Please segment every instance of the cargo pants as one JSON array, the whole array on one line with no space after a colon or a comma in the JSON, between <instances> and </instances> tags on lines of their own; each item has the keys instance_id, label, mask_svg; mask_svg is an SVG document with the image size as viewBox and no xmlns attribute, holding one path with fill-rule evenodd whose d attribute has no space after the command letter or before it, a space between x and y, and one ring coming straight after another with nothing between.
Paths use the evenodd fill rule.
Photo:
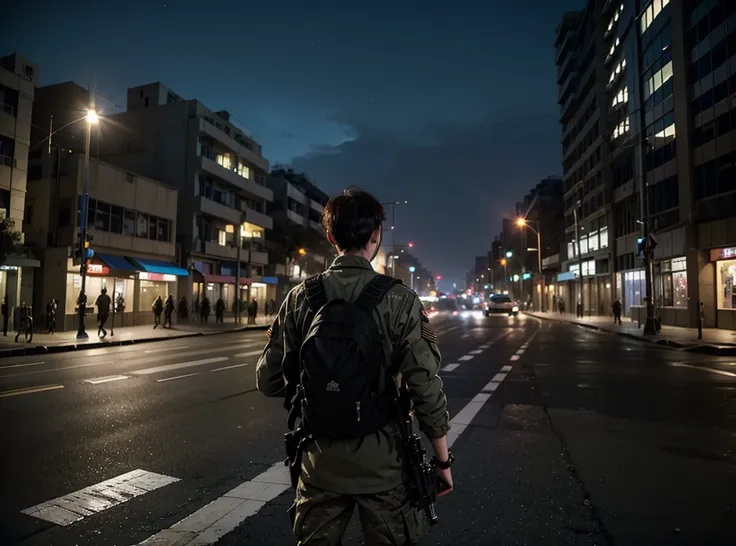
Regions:
<instances>
[{"instance_id":1,"label":"cargo pants","mask_svg":"<svg viewBox=\"0 0 736 546\"><path fill-rule=\"evenodd\" d=\"M423 532L423 521L418 511L409 504L406 489L403 485L391 490L377 494L349 495L336 494L318 489L300 480L296 496L296 512L293 531L298 541L298 546L342 546L341 540L357 504L359 516L365 539L365 546L412 546L417 544Z\"/></svg>"}]
</instances>

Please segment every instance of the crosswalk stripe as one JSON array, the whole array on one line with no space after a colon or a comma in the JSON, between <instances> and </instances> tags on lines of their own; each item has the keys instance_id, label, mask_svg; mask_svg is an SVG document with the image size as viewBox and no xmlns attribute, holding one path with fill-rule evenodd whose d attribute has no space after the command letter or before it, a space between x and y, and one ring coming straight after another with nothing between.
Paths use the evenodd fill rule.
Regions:
<instances>
[{"instance_id":1,"label":"crosswalk stripe","mask_svg":"<svg viewBox=\"0 0 736 546\"><path fill-rule=\"evenodd\" d=\"M190 367L192 367L225 361L229 360L229 357L217 357L206 359L165 365L144 369L129 372L134 375L148 375Z\"/></svg>"},{"instance_id":2,"label":"crosswalk stripe","mask_svg":"<svg viewBox=\"0 0 736 546\"><path fill-rule=\"evenodd\" d=\"M180 480L173 477L138 469L94 485L31 507L21 511L24 514L62 526L67 526L89 516L125 502L131 499Z\"/></svg>"}]
</instances>

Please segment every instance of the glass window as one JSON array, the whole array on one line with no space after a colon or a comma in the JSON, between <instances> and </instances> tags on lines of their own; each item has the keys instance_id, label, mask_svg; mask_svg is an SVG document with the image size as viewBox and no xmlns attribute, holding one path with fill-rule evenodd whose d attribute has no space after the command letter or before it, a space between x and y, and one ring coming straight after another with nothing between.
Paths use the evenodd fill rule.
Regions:
<instances>
[{"instance_id":1,"label":"glass window","mask_svg":"<svg viewBox=\"0 0 736 546\"><path fill-rule=\"evenodd\" d=\"M609 247L608 246L608 230L607 226L601 228L600 231L599 241L601 249Z\"/></svg>"},{"instance_id":2,"label":"glass window","mask_svg":"<svg viewBox=\"0 0 736 546\"><path fill-rule=\"evenodd\" d=\"M221 246L226 246L227 244L227 233L223 230L218 230L218 244Z\"/></svg>"},{"instance_id":3,"label":"glass window","mask_svg":"<svg viewBox=\"0 0 736 546\"><path fill-rule=\"evenodd\" d=\"M110 205L99 201L96 201L96 209L93 222L95 229L103 231L109 231L110 227ZM90 214L90 220L92 220L92 216Z\"/></svg>"},{"instance_id":4,"label":"glass window","mask_svg":"<svg viewBox=\"0 0 736 546\"><path fill-rule=\"evenodd\" d=\"M152 305L159 294L164 301L169 293L168 283L163 281L155 281L141 280L140 283L139 306L139 311L145 312L147 311L152 312Z\"/></svg>"},{"instance_id":5,"label":"glass window","mask_svg":"<svg viewBox=\"0 0 736 546\"><path fill-rule=\"evenodd\" d=\"M222 166L227 169L231 169L231 158L230 154L216 154L216 162Z\"/></svg>"},{"instance_id":6,"label":"glass window","mask_svg":"<svg viewBox=\"0 0 736 546\"><path fill-rule=\"evenodd\" d=\"M123 235L130 236L135 236L136 232L136 216L135 212L128 210L124 210L123 227Z\"/></svg>"},{"instance_id":7,"label":"glass window","mask_svg":"<svg viewBox=\"0 0 736 546\"><path fill-rule=\"evenodd\" d=\"M688 293L687 290L687 273L684 271L672 272L673 298L673 307L687 308Z\"/></svg>"},{"instance_id":8,"label":"glass window","mask_svg":"<svg viewBox=\"0 0 736 546\"><path fill-rule=\"evenodd\" d=\"M717 305L719 309L736 309L736 260L718 261L717 264Z\"/></svg>"},{"instance_id":9,"label":"glass window","mask_svg":"<svg viewBox=\"0 0 736 546\"><path fill-rule=\"evenodd\" d=\"M237 171L239 175L245 178L250 178L250 170L246 165L241 162L239 162Z\"/></svg>"},{"instance_id":10,"label":"glass window","mask_svg":"<svg viewBox=\"0 0 736 546\"><path fill-rule=\"evenodd\" d=\"M148 216L145 214L138 213L136 223L137 221L136 228L136 236L142 238L147 238L148 234Z\"/></svg>"},{"instance_id":11,"label":"glass window","mask_svg":"<svg viewBox=\"0 0 736 546\"><path fill-rule=\"evenodd\" d=\"M589 235L588 240L588 247L590 252L597 251L599 248L599 242L598 231L596 230Z\"/></svg>"},{"instance_id":12,"label":"glass window","mask_svg":"<svg viewBox=\"0 0 736 546\"><path fill-rule=\"evenodd\" d=\"M157 240L164 242L170 242L169 233L170 235L170 221L165 219L159 218L158 221L158 235Z\"/></svg>"},{"instance_id":13,"label":"glass window","mask_svg":"<svg viewBox=\"0 0 736 546\"><path fill-rule=\"evenodd\" d=\"M123 208L116 206L111 206L110 219L110 230L112 233L121 234L123 231Z\"/></svg>"},{"instance_id":14,"label":"glass window","mask_svg":"<svg viewBox=\"0 0 736 546\"><path fill-rule=\"evenodd\" d=\"M158 218L152 215L149 219L149 229L148 238L152 240L157 240Z\"/></svg>"},{"instance_id":15,"label":"glass window","mask_svg":"<svg viewBox=\"0 0 736 546\"><path fill-rule=\"evenodd\" d=\"M588 252L588 238L586 237L581 237L580 242L580 252L582 256Z\"/></svg>"}]
</instances>

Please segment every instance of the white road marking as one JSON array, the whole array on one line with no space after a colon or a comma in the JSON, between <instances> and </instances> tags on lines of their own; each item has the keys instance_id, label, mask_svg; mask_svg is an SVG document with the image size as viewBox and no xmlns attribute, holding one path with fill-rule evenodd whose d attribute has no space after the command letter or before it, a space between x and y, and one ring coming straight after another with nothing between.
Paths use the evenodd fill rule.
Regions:
<instances>
[{"instance_id":1,"label":"white road marking","mask_svg":"<svg viewBox=\"0 0 736 546\"><path fill-rule=\"evenodd\" d=\"M518 355L522 355L525 351L525 349L520 349L515 353Z\"/></svg>"},{"instance_id":2,"label":"white road marking","mask_svg":"<svg viewBox=\"0 0 736 546\"><path fill-rule=\"evenodd\" d=\"M690 365L683 363L671 363L670 365L674 367L683 367L701 371L704 372L731 377L736 377L736 373L731 372L727 371L710 368L700 366Z\"/></svg>"},{"instance_id":3,"label":"white road marking","mask_svg":"<svg viewBox=\"0 0 736 546\"><path fill-rule=\"evenodd\" d=\"M449 363L451 364L447 364L444 368L443 366L442 371L451 372L455 370L461 364L457 363Z\"/></svg>"},{"instance_id":4,"label":"white road marking","mask_svg":"<svg viewBox=\"0 0 736 546\"><path fill-rule=\"evenodd\" d=\"M212 372L217 372L231 369L238 368L251 365L248 363L243 363L241 364L231 365L214 369L210 370Z\"/></svg>"},{"instance_id":5,"label":"white road marking","mask_svg":"<svg viewBox=\"0 0 736 546\"><path fill-rule=\"evenodd\" d=\"M510 361L518 361L520 358L520 356L518 355L512 355L510 359Z\"/></svg>"},{"instance_id":6,"label":"white road marking","mask_svg":"<svg viewBox=\"0 0 736 546\"><path fill-rule=\"evenodd\" d=\"M457 325L438 332L437 331L436 335L443 335L458 329L459 327L460 329L460 325Z\"/></svg>"},{"instance_id":7,"label":"white road marking","mask_svg":"<svg viewBox=\"0 0 736 546\"><path fill-rule=\"evenodd\" d=\"M486 344L479 346L479 349L483 350L487 350L491 345L490 343L488 344Z\"/></svg>"},{"instance_id":8,"label":"white road marking","mask_svg":"<svg viewBox=\"0 0 736 546\"><path fill-rule=\"evenodd\" d=\"M483 389L481 392L492 392L496 390L500 384L500 382L494 381L490 381Z\"/></svg>"},{"instance_id":9,"label":"white road marking","mask_svg":"<svg viewBox=\"0 0 736 546\"><path fill-rule=\"evenodd\" d=\"M495 374L492 381L501 383L505 378L506 380L507 374L505 373L498 373L496 374Z\"/></svg>"},{"instance_id":10,"label":"white road marking","mask_svg":"<svg viewBox=\"0 0 736 546\"><path fill-rule=\"evenodd\" d=\"M181 345L179 346L174 346L165 348L153 349L144 351L145 354L149 354L162 352L176 350L191 347L188 345Z\"/></svg>"},{"instance_id":11,"label":"white road marking","mask_svg":"<svg viewBox=\"0 0 736 546\"><path fill-rule=\"evenodd\" d=\"M469 352L470 355L478 355L482 353L483 351L482 349L478 349Z\"/></svg>"},{"instance_id":12,"label":"white road marking","mask_svg":"<svg viewBox=\"0 0 736 546\"><path fill-rule=\"evenodd\" d=\"M190 367L192 367L230 360L229 357L216 357L207 359L166 365L150 368L132 371L131 374L136 375L148 375Z\"/></svg>"},{"instance_id":13,"label":"white road marking","mask_svg":"<svg viewBox=\"0 0 736 546\"><path fill-rule=\"evenodd\" d=\"M500 371L506 373L511 371L512 367L513 366L508 365L504 365L501 369Z\"/></svg>"},{"instance_id":14,"label":"white road marking","mask_svg":"<svg viewBox=\"0 0 736 546\"><path fill-rule=\"evenodd\" d=\"M48 391L62 389L65 387L59 384L54 385L44 385L42 386L13 389L8 391L0 392L0 398L4 398Z\"/></svg>"},{"instance_id":15,"label":"white road marking","mask_svg":"<svg viewBox=\"0 0 736 546\"><path fill-rule=\"evenodd\" d=\"M278 462L261 474L252 479L241 484L166 530L160 532L141 542L139 546L183 546L187 545L206 546L214 543L237 527L246 519L254 515L267 503L289 489L291 485L288 469L282 462Z\"/></svg>"},{"instance_id":16,"label":"white road marking","mask_svg":"<svg viewBox=\"0 0 736 546\"><path fill-rule=\"evenodd\" d=\"M157 382L165 382L195 376L200 375L199 371L195 373L193 373L182 375L165 378L158 379Z\"/></svg>"},{"instance_id":17,"label":"white road marking","mask_svg":"<svg viewBox=\"0 0 736 546\"><path fill-rule=\"evenodd\" d=\"M177 478L138 469L69 494L34 506L21 511L24 514L59 525L66 526L71 524L91 515L128 501L133 498L180 480Z\"/></svg>"},{"instance_id":18,"label":"white road marking","mask_svg":"<svg viewBox=\"0 0 736 546\"><path fill-rule=\"evenodd\" d=\"M137 546L209 546L237 527L246 519L253 516L267 503L289 489L291 485L288 468L280 461L258 476L242 484L169 528L160 532L142 542ZM451 429L448 434L448 445L452 446L490 397L490 393L483 391L494 391L500 383L492 381L451 420Z\"/></svg>"},{"instance_id":19,"label":"white road marking","mask_svg":"<svg viewBox=\"0 0 736 546\"><path fill-rule=\"evenodd\" d=\"M461 361L468 361L473 359L474 357L474 355L470 354L469 355L465 355L459 358L458 360Z\"/></svg>"},{"instance_id":20,"label":"white road marking","mask_svg":"<svg viewBox=\"0 0 736 546\"><path fill-rule=\"evenodd\" d=\"M15 368L28 367L40 365L45 364L45 362L34 362L30 363L25 363L8 365L4 366L0 366L0 369L10 369Z\"/></svg>"},{"instance_id":21,"label":"white road marking","mask_svg":"<svg viewBox=\"0 0 736 546\"><path fill-rule=\"evenodd\" d=\"M235 358L244 358L259 355L261 355L263 351L262 349L260 350L252 351L235 355Z\"/></svg>"},{"instance_id":22,"label":"white road marking","mask_svg":"<svg viewBox=\"0 0 736 546\"><path fill-rule=\"evenodd\" d=\"M84 380L84 383L95 385L110 382L129 379L129 377L125 375L115 375L111 376L107 376L103 377Z\"/></svg>"}]
</instances>

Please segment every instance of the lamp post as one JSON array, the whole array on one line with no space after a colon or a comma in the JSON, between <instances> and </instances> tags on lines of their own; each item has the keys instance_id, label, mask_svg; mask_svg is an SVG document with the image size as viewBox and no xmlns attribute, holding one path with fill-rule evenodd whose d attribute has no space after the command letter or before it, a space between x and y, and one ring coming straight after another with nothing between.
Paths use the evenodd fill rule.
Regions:
<instances>
[{"instance_id":1,"label":"lamp post","mask_svg":"<svg viewBox=\"0 0 736 546\"><path fill-rule=\"evenodd\" d=\"M241 262L242 240L243 225L245 222L245 213L242 211L240 222L237 228L232 224L226 225L226 233L230 233L233 234L233 241L236 246L236 264L235 287L235 321L239 326L241 322L241 296L240 292L241 276Z\"/></svg>"},{"instance_id":2,"label":"lamp post","mask_svg":"<svg viewBox=\"0 0 736 546\"><path fill-rule=\"evenodd\" d=\"M576 201L573 211L574 212L575 234L578 258L579 276L580 280L579 309L578 313L580 318L584 318L584 289L583 266L582 256L581 253L580 236L577 210L581 203L580 201Z\"/></svg>"},{"instance_id":3,"label":"lamp post","mask_svg":"<svg viewBox=\"0 0 736 546\"><path fill-rule=\"evenodd\" d=\"M93 124L97 124L99 120L97 112L93 109L89 109L86 116L85 147L84 166L82 196L80 214L80 250L81 264L80 269L81 283L80 298L78 307L79 321L77 339L88 339L89 337L86 331L85 319L86 311L86 300L87 251L86 247L88 212L88 186L89 170L91 135L91 128Z\"/></svg>"},{"instance_id":4,"label":"lamp post","mask_svg":"<svg viewBox=\"0 0 736 546\"><path fill-rule=\"evenodd\" d=\"M517 226L531 230L537 237L537 258L538 272L542 285L542 294L544 294L544 290L545 280L542 275L541 239L540 228L538 220L535 222L537 226L536 229L531 226L531 222L525 218L521 217L517 219ZM542 296L540 296L540 311L544 311L542 301Z\"/></svg>"}]
</instances>

